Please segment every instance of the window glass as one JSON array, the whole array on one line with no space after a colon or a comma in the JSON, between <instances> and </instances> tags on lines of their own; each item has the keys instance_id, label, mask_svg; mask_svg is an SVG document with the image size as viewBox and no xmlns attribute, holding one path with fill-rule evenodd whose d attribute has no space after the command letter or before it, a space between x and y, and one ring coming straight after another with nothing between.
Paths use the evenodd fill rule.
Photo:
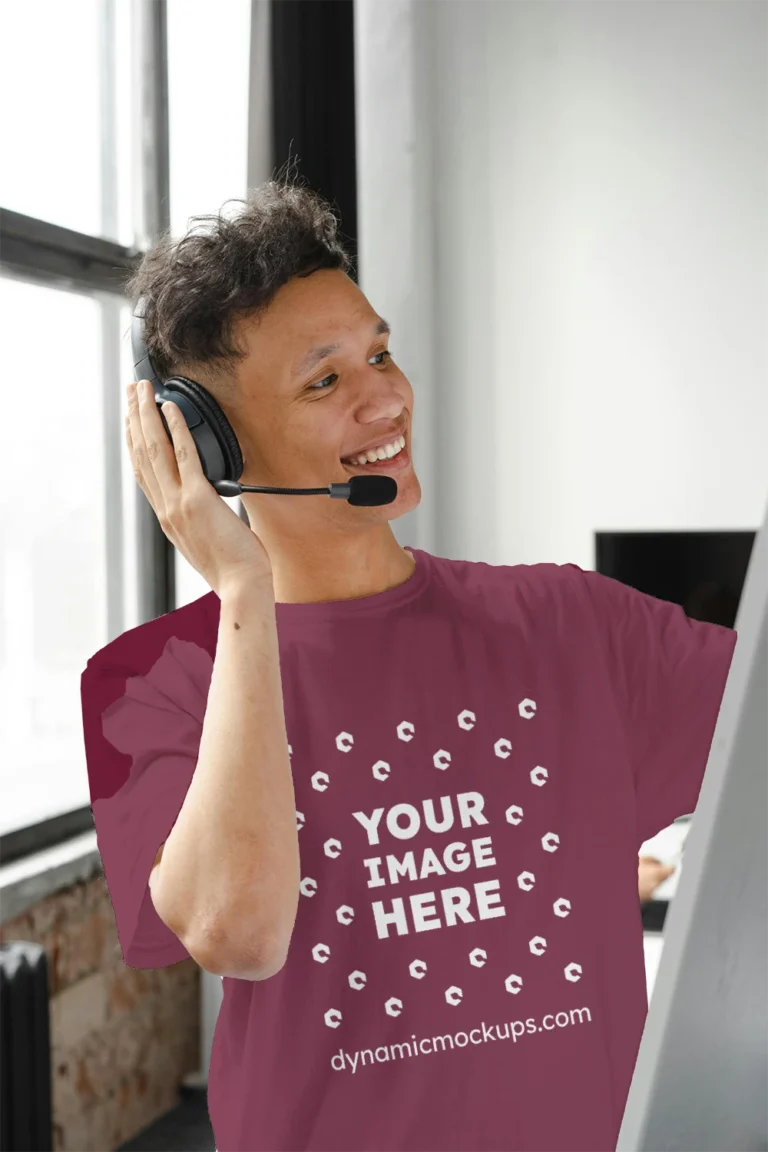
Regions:
<instances>
[{"instance_id":1,"label":"window glass","mask_svg":"<svg viewBox=\"0 0 768 1152\"><path fill-rule=\"evenodd\" d=\"M0 106L5 110L0 122L0 206L23 214L129 246L134 243L131 167L131 0L78 0L74 4L53 0L37 0L33 3L11 3L3 5L2 30L4 49L0 80Z\"/></svg>"},{"instance_id":2,"label":"window glass","mask_svg":"<svg viewBox=\"0 0 768 1152\"><path fill-rule=\"evenodd\" d=\"M210 0L168 0L169 126L171 231L178 238L188 231L193 216L232 212L238 205L224 206L228 199L245 197L247 190L248 148L248 116L251 0L230 0L216 9L216 20L211 20ZM177 550L175 554L177 605L185 604L211 591L200 575ZM226 501L236 512L239 505L238 497ZM204 67L190 67L190 61L204 61Z\"/></svg>"},{"instance_id":3,"label":"window glass","mask_svg":"<svg viewBox=\"0 0 768 1152\"><path fill-rule=\"evenodd\" d=\"M0 833L88 804L87 783L83 770L80 675L88 657L106 642L105 459L103 426L100 305L89 297L0 277L0 314L15 339L4 342L4 422L7 433L0 459L0 484L9 497L0 502L0 745ZM77 355L56 355L73 347L76 332ZM42 345L51 352L47 357L32 353Z\"/></svg>"},{"instance_id":4,"label":"window glass","mask_svg":"<svg viewBox=\"0 0 768 1152\"><path fill-rule=\"evenodd\" d=\"M186 233L191 216L218 213L228 198L245 196L247 181L249 72L251 0L230 0L216 8L216 19L211 19L211 0L168 0L167 11L171 230L176 237Z\"/></svg>"}]
</instances>

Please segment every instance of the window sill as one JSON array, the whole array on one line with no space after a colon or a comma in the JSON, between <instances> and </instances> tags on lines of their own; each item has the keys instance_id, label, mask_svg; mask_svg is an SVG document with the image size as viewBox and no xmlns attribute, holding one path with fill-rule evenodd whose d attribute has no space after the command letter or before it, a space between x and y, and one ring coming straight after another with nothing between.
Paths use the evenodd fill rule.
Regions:
<instances>
[{"instance_id":1,"label":"window sill","mask_svg":"<svg viewBox=\"0 0 768 1152\"><path fill-rule=\"evenodd\" d=\"M86 882L103 871L101 858L97 845L95 829L71 838L59 844L9 864L0 866L0 923L5 923L14 919L31 907L54 894L78 882Z\"/></svg>"}]
</instances>

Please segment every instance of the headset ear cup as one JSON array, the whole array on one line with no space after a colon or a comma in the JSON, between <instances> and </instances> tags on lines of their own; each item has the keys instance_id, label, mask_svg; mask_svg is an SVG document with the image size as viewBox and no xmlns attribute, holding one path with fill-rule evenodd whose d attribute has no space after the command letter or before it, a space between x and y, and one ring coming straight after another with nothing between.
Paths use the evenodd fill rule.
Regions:
<instances>
[{"instance_id":1,"label":"headset ear cup","mask_svg":"<svg viewBox=\"0 0 768 1152\"><path fill-rule=\"evenodd\" d=\"M204 473L212 484L222 480L239 481L243 471L243 457L235 433L221 408L211 394L196 382L182 376L172 376L163 383L162 398L174 401L180 396L187 400L199 417L199 422L188 423L199 452Z\"/></svg>"}]
</instances>

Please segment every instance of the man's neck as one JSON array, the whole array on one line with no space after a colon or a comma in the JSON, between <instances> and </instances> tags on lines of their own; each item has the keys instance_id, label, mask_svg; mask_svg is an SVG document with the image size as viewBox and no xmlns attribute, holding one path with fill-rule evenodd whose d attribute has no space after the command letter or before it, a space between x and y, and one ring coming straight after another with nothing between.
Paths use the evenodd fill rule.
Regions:
<instances>
[{"instance_id":1,"label":"man's neck","mask_svg":"<svg viewBox=\"0 0 768 1152\"><path fill-rule=\"evenodd\" d=\"M356 535L320 541L315 549L304 540L286 543L283 537L278 545L264 540L271 562L276 603L310 603L356 599L376 594L406 582L414 572L415 560L397 541L390 527L387 523Z\"/></svg>"}]
</instances>

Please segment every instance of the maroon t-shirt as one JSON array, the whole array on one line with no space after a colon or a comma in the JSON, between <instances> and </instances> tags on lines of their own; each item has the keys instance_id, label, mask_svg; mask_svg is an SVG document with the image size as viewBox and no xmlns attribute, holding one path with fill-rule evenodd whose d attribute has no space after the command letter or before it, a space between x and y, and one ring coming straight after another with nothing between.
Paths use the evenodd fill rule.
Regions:
<instances>
[{"instance_id":1,"label":"maroon t-shirt","mask_svg":"<svg viewBox=\"0 0 768 1152\"><path fill-rule=\"evenodd\" d=\"M681 608L572 564L499 565L449 560L409 548L417 563L411 578L393 589L352 601L276 605L284 702L296 802L302 878L298 913L285 967L263 983L227 978L211 1056L208 1101L218 1152L490 1152L601 1152L615 1147L647 1010L637 868L640 845L696 805L735 644L734 630L689 619ZM85 743L95 825L124 960L136 968L166 967L189 954L154 911L147 882L156 853L173 828L195 769L216 647L220 600L212 593L125 633L95 654L81 677Z\"/></svg>"}]
</instances>

